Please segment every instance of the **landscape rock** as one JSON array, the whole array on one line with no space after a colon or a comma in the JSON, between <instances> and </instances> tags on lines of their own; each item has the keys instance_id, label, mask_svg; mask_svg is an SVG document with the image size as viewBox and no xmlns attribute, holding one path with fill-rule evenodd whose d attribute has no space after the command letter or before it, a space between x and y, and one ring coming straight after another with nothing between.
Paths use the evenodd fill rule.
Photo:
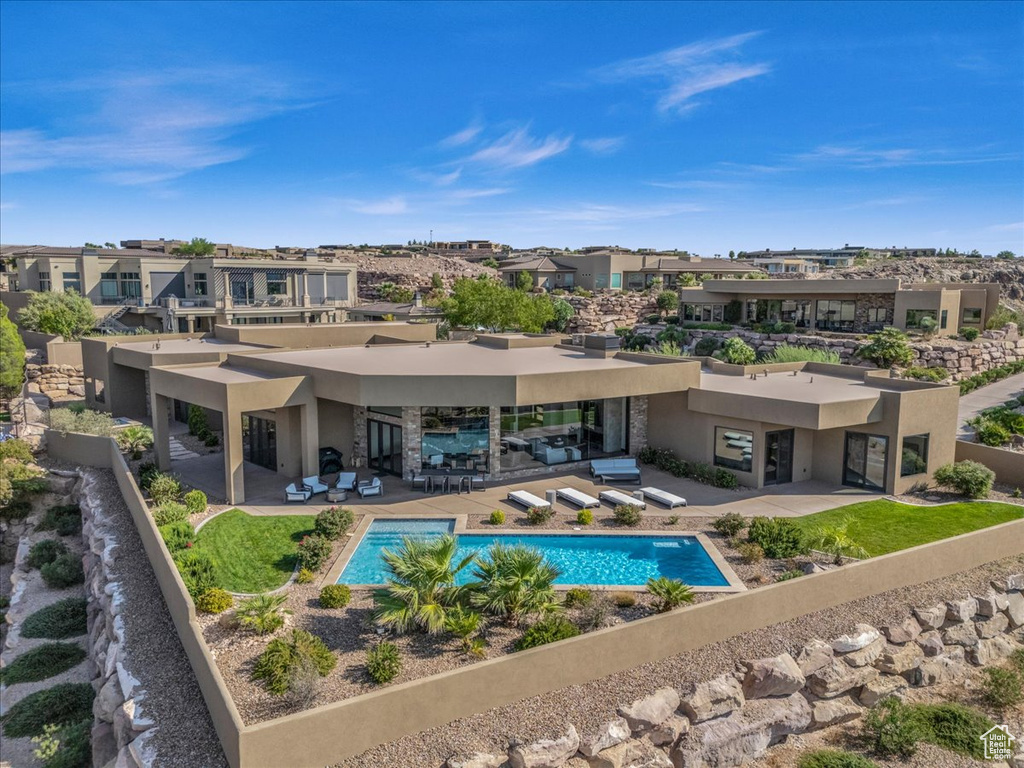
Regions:
<instances>
[{"instance_id":1,"label":"landscape rock","mask_svg":"<svg viewBox=\"0 0 1024 768\"><path fill-rule=\"evenodd\" d=\"M941 634L936 630L932 630L919 636L916 642L922 649L926 657L934 657L943 653L945 648Z\"/></svg>"},{"instance_id":2,"label":"landscape rock","mask_svg":"<svg viewBox=\"0 0 1024 768\"><path fill-rule=\"evenodd\" d=\"M603 750L616 745L630 738L631 730L628 722L624 718L620 717L602 724L594 731L583 736L580 741L579 751L586 757L593 757Z\"/></svg>"},{"instance_id":3,"label":"landscape rock","mask_svg":"<svg viewBox=\"0 0 1024 768\"><path fill-rule=\"evenodd\" d=\"M924 651L915 643L902 646L887 646L884 651L874 662L874 667L881 672L891 675L902 675L917 667L924 658Z\"/></svg>"},{"instance_id":4,"label":"landscape rock","mask_svg":"<svg viewBox=\"0 0 1024 768\"><path fill-rule=\"evenodd\" d=\"M1007 577L1006 585L1008 591L1024 591L1024 574L1012 574Z\"/></svg>"},{"instance_id":5,"label":"landscape rock","mask_svg":"<svg viewBox=\"0 0 1024 768\"><path fill-rule=\"evenodd\" d=\"M807 686L810 691L821 698L834 698L863 685L877 677L879 672L871 666L852 667L838 658L833 660L830 664L807 677Z\"/></svg>"},{"instance_id":6,"label":"landscape rock","mask_svg":"<svg viewBox=\"0 0 1024 768\"><path fill-rule=\"evenodd\" d=\"M100 722L93 725L91 733L92 765L97 766L104 766L116 758L119 748L112 724L105 722Z\"/></svg>"},{"instance_id":7,"label":"landscape rock","mask_svg":"<svg viewBox=\"0 0 1024 768\"><path fill-rule=\"evenodd\" d=\"M866 707L872 707L882 700L891 696L899 696L907 687L908 683L904 678L885 675L880 676L866 683L861 689L858 696L859 703Z\"/></svg>"},{"instance_id":8,"label":"landscape rock","mask_svg":"<svg viewBox=\"0 0 1024 768\"><path fill-rule=\"evenodd\" d=\"M654 746L661 746L674 744L678 739L682 735L689 731L690 727L690 722L688 718L680 715L673 715L664 722L651 730L646 736Z\"/></svg>"},{"instance_id":9,"label":"landscape rock","mask_svg":"<svg viewBox=\"0 0 1024 768\"><path fill-rule=\"evenodd\" d=\"M983 621L979 621L974 624L978 637L985 639L994 637L1002 633L1008 629L1009 625L1009 620L1005 613L999 613Z\"/></svg>"},{"instance_id":10,"label":"landscape rock","mask_svg":"<svg viewBox=\"0 0 1024 768\"><path fill-rule=\"evenodd\" d=\"M947 608L946 617L948 621L960 623L970 621L978 611L978 600L972 597L969 597L964 599L955 601L950 601L946 603Z\"/></svg>"},{"instance_id":11,"label":"landscape rock","mask_svg":"<svg viewBox=\"0 0 1024 768\"><path fill-rule=\"evenodd\" d=\"M998 660L1009 657L1020 646L1008 637L1001 635L992 638L979 640L978 644L966 650L966 659L975 666L986 666Z\"/></svg>"},{"instance_id":12,"label":"landscape rock","mask_svg":"<svg viewBox=\"0 0 1024 768\"><path fill-rule=\"evenodd\" d=\"M101 687L93 702L93 712L96 719L113 724L115 712L124 700L118 680L116 676L112 676Z\"/></svg>"},{"instance_id":13,"label":"landscape rock","mask_svg":"<svg viewBox=\"0 0 1024 768\"><path fill-rule=\"evenodd\" d=\"M966 674L966 669L963 662L947 655L940 656L923 660L920 665L907 675L914 686L930 686L943 682L961 680Z\"/></svg>"},{"instance_id":14,"label":"landscape rock","mask_svg":"<svg viewBox=\"0 0 1024 768\"><path fill-rule=\"evenodd\" d=\"M511 746L508 752L509 762L512 768L559 768L577 752L580 744L580 738L574 726L569 724L567 731L561 736L555 739L543 740L531 744Z\"/></svg>"},{"instance_id":15,"label":"landscape rock","mask_svg":"<svg viewBox=\"0 0 1024 768\"><path fill-rule=\"evenodd\" d=\"M1007 607L1007 599L1006 595L993 592L985 596L977 598L978 606L977 614L984 617L992 617Z\"/></svg>"},{"instance_id":16,"label":"landscape rock","mask_svg":"<svg viewBox=\"0 0 1024 768\"><path fill-rule=\"evenodd\" d=\"M833 640L831 644L832 648L835 653L850 653L865 648L878 640L881 636L878 630L871 626L866 624L857 624L853 633L841 636Z\"/></svg>"},{"instance_id":17,"label":"landscape rock","mask_svg":"<svg viewBox=\"0 0 1024 768\"><path fill-rule=\"evenodd\" d=\"M677 691L672 688L665 687L657 690L651 695L619 708L618 714L626 720L631 730L635 733L651 729L663 722L676 711L680 704L680 697Z\"/></svg>"},{"instance_id":18,"label":"landscape rock","mask_svg":"<svg viewBox=\"0 0 1024 768\"><path fill-rule=\"evenodd\" d=\"M649 743L637 740L629 740L605 750L589 760L590 768L673 768L673 764L666 753Z\"/></svg>"},{"instance_id":19,"label":"landscape rock","mask_svg":"<svg viewBox=\"0 0 1024 768\"><path fill-rule=\"evenodd\" d=\"M445 764L445 768L501 768L506 762L505 756L496 756L491 754L475 752L476 753L463 754L450 757Z\"/></svg>"},{"instance_id":20,"label":"landscape rock","mask_svg":"<svg viewBox=\"0 0 1024 768\"><path fill-rule=\"evenodd\" d=\"M830 644L815 638L803 646L796 659L797 664L802 674L806 676L811 674L830 664L834 657L834 652Z\"/></svg>"},{"instance_id":21,"label":"landscape rock","mask_svg":"<svg viewBox=\"0 0 1024 768\"><path fill-rule=\"evenodd\" d=\"M967 647L972 647L976 645L978 641L978 634L973 622L965 624L952 626L942 633L942 640L945 645L955 645Z\"/></svg>"},{"instance_id":22,"label":"landscape rock","mask_svg":"<svg viewBox=\"0 0 1024 768\"><path fill-rule=\"evenodd\" d=\"M851 666L858 667L865 666L873 663L885 650L886 642L884 638L879 636L876 640L861 649L840 656L845 662Z\"/></svg>"},{"instance_id":23,"label":"landscape rock","mask_svg":"<svg viewBox=\"0 0 1024 768\"><path fill-rule=\"evenodd\" d=\"M1024 625L1024 595L1019 592L1011 592L1006 595L1007 605L1005 612L1009 620L1010 627L1015 629Z\"/></svg>"},{"instance_id":24,"label":"landscape rock","mask_svg":"<svg viewBox=\"0 0 1024 768\"><path fill-rule=\"evenodd\" d=\"M815 701L812 705L812 724L815 729L823 728L856 719L863 714L863 709L859 706L848 696L836 699Z\"/></svg>"},{"instance_id":25,"label":"landscape rock","mask_svg":"<svg viewBox=\"0 0 1024 768\"><path fill-rule=\"evenodd\" d=\"M947 608L945 604L932 605L934 606L917 607L913 608L913 613L924 630L935 629L941 628L945 621Z\"/></svg>"},{"instance_id":26,"label":"landscape rock","mask_svg":"<svg viewBox=\"0 0 1024 768\"><path fill-rule=\"evenodd\" d=\"M689 718L692 723L699 723L726 714L743 705L745 698L740 684L732 675L723 675L708 681L694 685L689 695L682 698L680 708Z\"/></svg>"},{"instance_id":27,"label":"landscape rock","mask_svg":"<svg viewBox=\"0 0 1024 768\"><path fill-rule=\"evenodd\" d=\"M881 631L889 642L895 644L905 644L913 641L921 634L922 630L918 621L912 617L909 617L902 622L895 624L882 626Z\"/></svg>"},{"instance_id":28,"label":"landscape rock","mask_svg":"<svg viewBox=\"0 0 1024 768\"><path fill-rule=\"evenodd\" d=\"M752 699L788 695L799 691L805 685L805 677L797 664L790 654L785 653L780 656L743 662L746 669L742 685L743 693L746 699Z\"/></svg>"}]
</instances>

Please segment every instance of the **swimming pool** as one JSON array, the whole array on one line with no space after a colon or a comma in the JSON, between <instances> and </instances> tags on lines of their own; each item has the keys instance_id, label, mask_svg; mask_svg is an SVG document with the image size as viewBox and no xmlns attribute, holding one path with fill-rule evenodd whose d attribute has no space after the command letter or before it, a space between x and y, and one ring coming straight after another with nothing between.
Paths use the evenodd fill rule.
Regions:
<instances>
[{"instance_id":1,"label":"swimming pool","mask_svg":"<svg viewBox=\"0 0 1024 768\"><path fill-rule=\"evenodd\" d=\"M555 584L641 586L651 577L664 576L681 580L694 587L730 587L729 581L696 537L684 535L505 534L460 533L457 561L475 551L483 554L492 543L525 544L539 549L563 572ZM377 519L372 521L338 579L339 584L380 584L386 580L380 554L384 547L393 550L399 547L404 536L436 536L454 531L454 520L439 519L405 520ZM472 580L471 567L460 574L460 584Z\"/></svg>"}]
</instances>

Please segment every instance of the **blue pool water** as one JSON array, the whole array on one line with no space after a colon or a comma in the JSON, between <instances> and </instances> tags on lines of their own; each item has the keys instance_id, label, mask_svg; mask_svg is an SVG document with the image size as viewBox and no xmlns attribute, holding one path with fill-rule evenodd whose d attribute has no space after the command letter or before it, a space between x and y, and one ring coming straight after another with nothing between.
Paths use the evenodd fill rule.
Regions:
<instances>
[{"instance_id":1,"label":"blue pool water","mask_svg":"<svg viewBox=\"0 0 1024 768\"><path fill-rule=\"evenodd\" d=\"M649 578L663 576L678 579L694 587L728 586L728 582L696 538L689 536L652 536L508 534L459 534L459 560L475 551L483 554L492 543L524 544L538 548L563 571L557 584L610 585L643 585ZM346 584L381 584L385 579L380 553L385 548L393 550L399 547L404 536L435 536L453 531L454 520L378 520L372 522L338 580ZM460 574L460 583L472 580L470 568Z\"/></svg>"}]
</instances>

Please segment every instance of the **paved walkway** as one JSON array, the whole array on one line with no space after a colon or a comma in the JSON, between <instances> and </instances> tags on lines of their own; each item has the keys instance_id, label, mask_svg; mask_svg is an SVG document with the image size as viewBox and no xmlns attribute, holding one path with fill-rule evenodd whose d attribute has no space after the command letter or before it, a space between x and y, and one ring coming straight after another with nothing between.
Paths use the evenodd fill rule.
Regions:
<instances>
[{"instance_id":1,"label":"paved walkway","mask_svg":"<svg viewBox=\"0 0 1024 768\"><path fill-rule=\"evenodd\" d=\"M960 398L959 405L959 418L958 437L968 437L973 435L973 428L963 426L965 422L974 418L983 410L1000 405L1015 396L1024 392L1024 372L993 383L976 390Z\"/></svg>"},{"instance_id":2,"label":"paved walkway","mask_svg":"<svg viewBox=\"0 0 1024 768\"><path fill-rule=\"evenodd\" d=\"M169 439L169 445L170 457L172 461L178 460L182 461L199 458L200 454L190 450L183 445L176 437L172 436Z\"/></svg>"}]
</instances>

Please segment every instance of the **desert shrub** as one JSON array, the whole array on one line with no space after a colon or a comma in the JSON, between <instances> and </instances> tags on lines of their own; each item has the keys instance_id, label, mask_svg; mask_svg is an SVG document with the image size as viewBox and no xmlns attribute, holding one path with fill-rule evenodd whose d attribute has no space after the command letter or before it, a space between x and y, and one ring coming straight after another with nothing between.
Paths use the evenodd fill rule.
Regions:
<instances>
[{"instance_id":1,"label":"desert shrub","mask_svg":"<svg viewBox=\"0 0 1024 768\"><path fill-rule=\"evenodd\" d=\"M84 572L80 556L66 553L58 556L50 562L45 564L39 569L44 581L49 588L60 589L84 582Z\"/></svg>"},{"instance_id":2,"label":"desert shrub","mask_svg":"<svg viewBox=\"0 0 1024 768\"><path fill-rule=\"evenodd\" d=\"M181 576L183 583L193 600L202 593L217 586L216 571L216 564L212 557L204 551L191 548L179 551L173 554L173 560Z\"/></svg>"},{"instance_id":3,"label":"desert shrub","mask_svg":"<svg viewBox=\"0 0 1024 768\"><path fill-rule=\"evenodd\" d=\"M720 347L720 341L717 337L711 336L704 336L697 341L694 348L694 354L698 356L711 356Z\"/></svg>"},{"instance_id":4,"label":"desert shrub","mask_svg":"<svg viewBox=\"0 0 1024 768\"><path fill-rule=\"evenodd\" d=\"M939 468L934 475L935 482L939 485L952 488L962 495L972 498L986 498L990 493L995 477L995 473L980 463L972 461L961 461L951 464L947 464Z\"/></svg>"},{"instance_id":5,"label":"desert shrub","mask_svg":"<svg viewBox=\"0 0 1024 768\"><path fill-rule=\"evenodd\" d=\"M21 520L28 516L32 510L32 502L27 498L20 496L12 499L2 506L0 506L0 519L9 520ZM6 483L9 485L10 482L6 476L0 476L0 484ZM8 496L13 496L13 491L8 491Z\"/></svg>"},{"instance_id":6,"label":"desert shrub","mask_svg":"<svg viewBox=\"0 0 1024 768\"><path fill-rule=\"evenodd\" d=\"M747 521L741 514L734 512L730 512L715 519L712 523L713 528L718 532L723 535L730 538L735 536L747 525Z\"/></svg>"},{"instance_id":7,"label":"desert shrub","mask_svg":"<svg viewBox=\"0 0 1024 768\"><path fill-rule=\"evenodd\" d=\"M781 573L776 576L775 581L780 582L791 580L805 575L800 569L791 569Z\"/></svg>"},{"instance_id":8,"label":"desert shrub","mask_svg":"<svg viewBox=\"0 0 1024 768\"><path fill-rule=\"evenodd\" d=\"M739 365L749 365L754 363L756 359L756 352L751 346L738 337L733 337L726 340L721 349L721 353L724 360L729 363Z\"/></svg>"},{"instance_id":9,"label":"desert shrub","mask_svg":"<svg viewBox=\"0 0 1024 768\"><path fill-rule=\"evenodd\" d=\"M949 377L949 373L944 367L930 367L912 366L906 369L905 374L907 377L922 381L939 382Z\"/></svg>"},{"instance_id":10,"label":"desert shrub","mask_svg":"<svg viewBox=\"0 0 1024 768\"><path fill-rule=\"evenodd\" d=\"M194 489L186 493L183 498L184 505L187 511L188 515L193 515L205 513L208 505L208 500L206 494L198 489Z\"/></svg>"},{"instance_id":11,"label":"desert shrub","mask_svg":"<svg viewBox=\"0 0 1024 768\"><path fill-rule=\"evenodd\" d=\"M764 358L765 363L785 363L806 361L836 364L841 363L840 353L832 350L782 344L774 349L771 353Z\"/></svg>"},{"instance_id":12,"label":"desert shrub","mask_svg":"<svg viewBox=\"0 0 1024 768\"><path fill-rule=\"evenodd\" d=\"M504 511L495 508L490 514L488 521L491 525L504 525L506 518Z\"/></svg>"},{"instance_id":13,"label":"desert shrub","mask_svg":"<svg viewBox=\"0 0 1024 768\"><path fill-rule=\"evenodd\" d=\"M675 525L679 522L680 518L678 515L672 515L665 520L666 525Z\"/></svg>"},{"instance_id":14,"label":"desert shrub","mask_svg":"<svg viewBox=\"0 0 1024 768\"><path fill-rule=\"evenodd\" d=\"M1018 373L1024 372L1024 360L1020 360L1013 363L1009 363L974 375L960 381L959 386L961 395L967 394L981 386L997 381Z\"/></svg>"},{"instance_id":15,"label":"desert shrub","mask_svg":"<svg viewBox=\"0 0 1024 768\"><path fill-rule=\"evenodd\" d=\"M205 447L215 447L220 444L220 439L216 433L210 432L203 440Z\"/></svg>"},{"instance_id":16,"label":"desert shrub","mask_svg":"<svg viewBox=\"0 0 1024 768\"><path fill-rule=\"evenodd\" d=\"M350 602L351 596L351 592L348 586L341 584L331 584L323 587L320 592L319 601L322 608L341 608L345 606Z\"/></svg>"},{"instance_id":17,"label":"desert shrub","mask_svg":"<svg viewBox=\"0 0 1024 768\"><path fill-rule=\"evenodd\" d=\"M743 563L748 564L755 564L761 562L764 558L764 552L761 546L756 543L747 541L737 543L736 548L739 555Z\"/></svg>"},{"instance_id":18,"label":"desert shrub","mask_svg":"<svg viewBox=\"0 0 1024 768\"><path fill-rule=\"evenodd\" d=\"M268 691L276 695L283 695L290 690L293 671L299 666L308 662L314 666L322 678L333 670L337 662L337 658L319 637L303 630L293 629L289 638L277 638L271 641L257 660L253 668L252 679L264 682Z\"/></svg>"},{"instance_id":19,"label":"desert shrub","mask_svg":"<svg viewBox=\"0 0 1024 768\"><path fill-rule=\"evenodd\" d=\"M667 612L685 604L692 603L696 597L691 588L680 580L662 576L657 578L649 578L646 584L647 591L654 597L653 606L657 612Z\"/></svg>"},{"instance_id":20,"label":"desert shrub","mask_svg":"<svg viewBox=\"0 0 1024 768\"><path fill-rule=\"evenodd\" d=\"M584 632L605 627L615 605L610 597L603 593L593 594L591 601L582 606L576 618L576 625Z\"/></svg>"},{"instance_id":21,"label":"desert shrub","mask_svg":"<svg viewBox=\"0 0 1024 768\"><path fill-rule=\"evenodd\" d=\"M197 610L205 613L218 614L228 610L233 604L233 599L230 593L221 588L215 587L206 590L195 598L195 606Z\"/></svg>"},{"instance_id":22,"label":"desert shrub","mask_svg":"<svg viewBox=\"0 0 1024 768\"><path fill-rule=\"evenodd\" d=\"M337 507L329 507L320 511L316 517L314 528L315 534L322 536L329 540L337 540L351 528L354 518L353 513L348 509Z\"/></svg>"},{"instance_id":23,"label":"desert shrub","mask_svg":"<svg viewBox=\"0 0 1024 768\"><path fill-rule=\"evenodd\" d=\"M869 336L866 343L855 351L855 355L864 359L872 361L880 368L888 368L894 365L909 365L914 358L914 353L910 346L907 334L895 328L890 327Z\"/></svg>"},{"instance_id":24,"label":"desert shrub","mask_svg":"<svg viewBox=\"0 0 1024 768\"><path fill-rule=\"evenodd\" d=\"M594 520L593 512L589 509L580 509L577 513L577 523L581 525L591 525Z\"/></svg>"},{"instance_id":25,"label":"desert shrub","mask_svg":"<svg viewBox=\"0 0 1024 768\"><path fill-rule=\"evenodd\" d=\"M62 536L78 534L81 530L82 522L81 511L78 505L57 505L47 509L36 528L37 531L52 530Z\"/></svg>"},{"instance_id":26,"label":"desert shrub","mask_svg":"<svg viewBox=\"0 0 1024 768\"><path fill-rule=\"evenodd\" d=\"M984 745L980 736L993 727L994 723L980 712L960 704L950 703L922 704L913 705L914 714L920 723L923 731L923 740L941 747L979 760L984 758Z\"/></svg>"},{"instance_id":27,"label":"desert shrub","mask_svg":"<svg viewBox=\"0 0 1024 768\"><path fill-rule=\"evenodd\" d=\"M0 670L0 683L8 686L18 683L40 681L61 673L75 666L85 658L86 651L78 644L54 642L44 644L22 654Z\"/></svg>"},{"instance_id":28,"label":"desert shrub","mask_svg":"<svg viewBox=\"0 0 1024 768\"><path fill-rule=\"evenodd\" d=\"M527 510L526 515L527 521L532 525L540 525L551 519L554 515L554 511L552 507L548 506L546 507L531 507Z\"/></svg>"},{"instance_id":29,"label":"desert shrub","mask_svg":"<svg viewBox=\"0 0 1024 768\"><path fill-rule=\"evenodd\" d=\"M151 462L145 462L140 464L138 468L139 476L139 487L143 492L148 492L150 485L155 478L161 474L158 469L155 463Z\"/></svg>"},{"instance_id":30,"label":"desert shrub","mask_svg":"<svg viewBox=\"0 0 1024 768\"><path fill-rule=\"evenodd\" d=\"M118 431L115 436L116 441L120 449L129 454L130 460L138 460L144 452L153 446L154 438L152 429L142 425L133 425Z\"/></svg>"},{"instance_id":31,"label":"desert shrub","mask_svg":"<svg viewBox=\"0 0 1024 768\"><path fill-rule=\"evenodd\" d=\"M282 613L282 607L286 600L286 596L282 594L264 594L251 597L240 602L236 610L236 616L241 626L248 628L261 635L270 633L283 626L284 620Z\"/></svg>"},{"instance_id":32,"label":"desert shrub","mask_svg":"<svg viewBox=\"0 0 1024 768\"><path fill-rule=\"evenodd\" d=\"M614 518L619 525L632 526L639 525L642 521L642 513L639 506L628 504L622 504L615 507L613 512Z\"/></svg>"},{"instance_id":33,"label":"desert shrub","mask_svg":"<svg viewBox=\"0 0 1024 768\"><path fill-rule=\"evenodd\" d=\"M207 415L205 409L190 403L187 412L187 422L190 434L204 440L210 432L209 428Z\"/></svg>"},{"instance_id":34,"label":"desert shrub","mask_svg":"<svg viewBox=\"0 0 1024 768\"><path fill-rule=\"evenodd\" d=\"M12 459L22 463L27 463L32 461L33 455L30 445L24 440L20 439L10 439L0 442L0 462L8 459Z\"/></svg>"},{"instance_id":35,"label":"desert shrub","mask_svg":"<svg viewBox=\"0 0 1024 768\"><path fill-rule=\"evenodd\" d=\"M583 607L591 603L594 598L594 594L591 590L580 587L575 587L567 591L563 603L566 608L578 608Z\"/></svg>"},{"instance_id":36,"label":"desert shrub","mask_svg":"<svg viewBox=\"0 0 1024 768\"><path fill-rule=\"evenodd\" d=\"M514 650L520 651L580 635L580 630L563 616L557 615L552 615L541 620L529 627L526 631L514 644Z\"/></svg>"},{"instance_id":37,"label":"desert shrub","mask_svg":"<svg viewBox=\"0 0 1024 768\"><path fill-rule=\"evenodd\" d=\"M296 575L296 583L301 584L309 584L316 580L316 576L315 572L307 568L300 568Z\"/></svg>"},{"instance_id":38,"label":"desert shrub","mask_svg":"<svg viewBox=\"0 0 1024 768\"><path fill-rule=\"evenodd\" d=\"M61 727L51 724L45 727L43 736L33 737L32 741L42 748L44 743L48 743L49 751L43 763L43 768L87 768L92 765L91 731L93 722L90 718Z\"/></svg>"},{"instance_id":39,"label":"desert shrub","mask_svg":"<svg viewBox=\"0 0 1024 768\"><path fill-rule=\"evenodd\" d=\"M46 725L63 725L80 722L86 720L92 721L92 704L94 693L92 686L87 683L66 683L56 685L28 696L9 708L0 718L4 726L5 738L30 737L42 734Z\"/></svg>"},{"instance_id":40,"label":"desert shrub","mask_svg":"<svg viewBox=\"0 0 1024 768\"><path fill-rule=\"evenodd\" d=\"M983 671L985 675L982 688L986 701L996 707L1002 708L1015 706L1024 701L1024 683L1021 676L1015 669L988 668Z\"/></svg>"},{"instance_id":41,"label":"desert shrub","mask_svg":"<svg viewBox=\"0 0 1024 768\"><path fill-rule=\"evenodd\" d=\"M827 749L807 753L801 756L797 764L797 768L878 768L878 764L869 759L851 752Z\"/></svg>"},{"instance_id":42,"label":"desert shrub","mask_svg":"<svg viewBox=\"0 0 1024 768\"><path fill-rule=\"evenodd\" d=\"M616 591L611 594L611 599L616 606L622 608L631 607L636 604L636 597L633 592L623 591Z\"/></svg>"},{"instance_id":43,"label":"desert shrub","mask_svg":"<svg viewBox=\"0 0 1024 768\"><path fill-rule=\"evenodd\" d=\"M109 436L113 433L114 425L112 417L108 414L92 410L69 408L51 408L49 412L49 424L50 428L63 434L76 433L103 436Z\"/></svg>"},{"instance_id":44,"label":"desert shrub","mask_svg":"<svg viewBox=\"0 0 1024 768\"><path fill-rule=\"evenodd\" d=\"M21 634L24 638L63 639L85 634L87 629L86 599L73 597L56 602L42 608L31 614L23 621Z\"/></svg>"},{"instance_id":45,"label":"desert shrub","mask_svg":"<svg viewBox=\"0 0 1024 768\"><path fill-rule=\"evenodd\" d=\"M959 329L959 335L969 342L977 339L981 332L975 328L965 327Z\"/></svg>"},{"instance_id":46,"label":"desert shrub","mask_svg":"<svg viewBox=\"0 0 1024 768\"><path fill-rule=\"evenodd\" d=\"M298 560L300 567L316 572L324 565L330 556L332 549L332 541L323 535L315 534L304 536L297 546L298 554Z\"/></svg>"},{"instance_id":47,"label":"desert shrub","mask_svg":"<svg viewBox=\"0 0 1024 768\"><path fill-rule=\"evenodd\" d=\"M155 504L160 505L169 502L176 502L181 494L181 484L174 476L161 473L152 478L149 484L149 493Z\"/></svg>"},{"instance_id":48,"label":"desert shrub","mask_svg":"<svg viewBox=\"0 0 1024 768\"><path fill-rule=\"evenodd\" d=\"M167 501L155 507L152 511L154 521L158 527L165 526L187 520L188 516L187 508L182 504L172 501Z\"/></svg>"},{"instance_id":49,"label":"desert shrub","mask_svg":"<svg viewBox=\"0 0 1024 768\"><path fill-rule=\"evenodd\" d=\"M52 562L62 555L68 552L67 546L62 542L54 539L46 539L37 542L31 546L27 561L30 568L40 568L45 565Z\"/></svg>"},{"instance_id":50,"label":"desert shrub","mask_svg":"<svg viewBox=\"0 0 1024 768\"><path fill-rule=\"evenodd\" d=\"M917 743L923 739L924 731L914 712L913 708L894 697L882 701L865 714L863 724L865 736L876 755L909 758L917 751Z\"/></svg>"},{"instance_id":51,"label":"desert shrub","mask_svg":"<svg viewBox=\"0 0 1024 768\"><path fill-rule=\"evenodd\" d=\"M169 552L173 553L188 548L195 538L195 532L191 524L186 521L182 520L157 527L161 536Z\"/></svg>"},{"instance_id":52,"label":"desert shrub","mask_svg":"<svg viewBox=\"0 0 1024 768\"><path fill-rule=\"evenodd\" d=\"M484 656L486 644L482 638L474 637L481 625L482 617L480 613L466 608L457 604L446 612L445 621L445 630L452 633L462 641L464 652L478 656Z\"/></svg>"},{"instance_id":53,"label":"desert shrub","mask_svg":"<svg viewBox=\"0 0 1024 768\"><path fill-rule=\"evenodd\" d=\"M756 517L751 521L748 531L748 541L760 545L766 557L777 559L793 557L804 551L803 540L801 530L793 521L783 518Z\"/></svg>"},{"instance_id":54,"label":"desert shrub","mask_svg":"<svg viewBox=\"0 0 1024 768\"><path fill-rule=\"evenodd\" d=\"M366 656L366 670L372 680L379 685L390 682L400 674L402 665L400 651L394 643L384 641L369 649Z\"/></svg>"},{"instance_id":55,"label":"desert shrub","mask_svg":"<svg viewBox=\"0 0 1024 768\"><path fill-rule=\"evenodd\" d=\"M736 489L739 485L739 481L735 474L727 470L720 468L715 468L713 479L710 484L716 487L728 489Z\"/></svg>"}]
</instances>

